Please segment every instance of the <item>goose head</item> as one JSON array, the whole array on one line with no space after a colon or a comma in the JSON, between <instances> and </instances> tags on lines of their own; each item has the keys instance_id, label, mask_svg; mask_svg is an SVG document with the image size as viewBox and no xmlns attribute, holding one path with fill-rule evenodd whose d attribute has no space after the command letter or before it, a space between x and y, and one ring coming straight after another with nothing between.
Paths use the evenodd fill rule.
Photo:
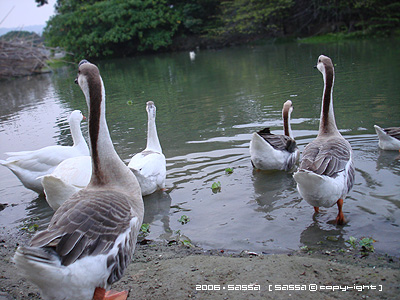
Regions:
<instances>
[{"instance_id":1,"label":"goose head","mask_svg":"<svg viewBox=\"0 0 400 300\"><path fill-rule=\"evenodd\" d=\"M96 65L92 64L86 60L82 60L78 66L78 74L75 81L80 87L85 97L89 110L89 135L92 146L92 152L97 150L97 142L100 130L102 129L105 141L110 139L105 117L105 89L99 70Z\"/></svg>"},{"instance_id":2,"label":"goose head","mask_svg":"<svg viewBox=\"0 0 400 300\"><path fill-rule=\"evenodd\" d=\"M333 64L330 58L324 55L320 55L318 59L317 64L315 67L316 68L323 74L324 80L326 82L331 82L331 80L333 85L333 83L334 69Z\"/></svg>"},{"instance_id":3,"label":"goose head","mask_svg":"<svg viewBox=\"0 0 400 300\"><path fill-rule=\"evenodd\" d=\"M282 111L283 118L285 118L285 116L289 116L289 118L293 110L292 100L288 100L284 103Z\"/></svg>"},{"instance_id":4,"label":"goose head","mask_svg":"<svg viewBox=\"0 0 400 300\"><path fill-rule=\"evenodd\" d=\"M149 120L151 119L155 119L156 117L156 106L155 106L153 101L148 101L146 104L146 112L147 110Z\"/></svg>"},{"instance_id":5,"label":"goose head","mask_svg":"<svg viewBox=\"0 0 400 300\"><path fill-rule=\"evenodd\" d=\"M84 94L86 101L89 107L95 106L89 102L93 99L103 98L105 94L104 90L104 86L101 78L100 73L96 65L92 64L86 60L82 60L78 65L78 74L74 82L79 85L81 89ZM96 95L97 93L101 93L101 95Z\"/></svg>"},{"instance_id":6,"label":"goose head","mask_svg":"<svg viewBox=\"0 0 400 300\"><path fill-rule=\"evenodd\" d=\"M82 113L80 110L74 110L70 115L68 121L70 123L78 123L78 125L81 121L86 120L86 118Z\"/></svg>"}]
</instances>

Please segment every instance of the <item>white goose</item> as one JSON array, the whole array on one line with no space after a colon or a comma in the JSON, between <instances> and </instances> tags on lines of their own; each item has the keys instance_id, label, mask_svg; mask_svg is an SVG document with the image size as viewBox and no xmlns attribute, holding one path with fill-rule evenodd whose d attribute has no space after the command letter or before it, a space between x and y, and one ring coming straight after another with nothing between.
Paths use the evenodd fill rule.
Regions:
<instances>
[{"instance_id":1,"label":"white goose","mask_svg":"<svg viewBox=\"0 0 400 300\"><path fill-rule=\"evenodd\" d=\"M192 61L194 61L196 56L196 53L194 51L190 51L189 54L191 62Z\"/></svg>"},{"instance_id":2,"label":"white goose","mask_svg":"<svg viewBox=\"0 0 400 300\"><path fill-rule=\"evenodd\" d=\"M108 131L105 114L105 95L104 86L98 68L85 60L80 62L78 76L76 80L84 94L89 108L89 129L92 163L93 168L91 180L88 186L71 197L55 212L47 229L36 234L27 246L18 248L14 257L15 262L29 280L40 288L43 298L57 300L126 299L127 291L119 293L117 299L111 291L105 291L110 285L121 278L132 257L143 217L144 209L140 187L134 175L119 157L114 148Z\"/></svg>"},{"instance_id":3,"label":"white goose","mask_svg":"<svg viewBox=\"0 0 400 300\"><path fill-rule=\"evenodd\" d=\"M147 146L142 152L135 154L129 162L128 166L133 172L137 178L141 187L142 193L144 195L149 195L157 190L161 190L165 188L166 170L166 159L162 152L162 149L158 138L155 121L156 115L156 107L153 101L148 101L146 104L146 109L148 116Z\"/></svg>"},{"instance_id":4,"label":"white goose","mask_svg":"<svg viewBox=\"0 0 400 300\"><path fill-rule=\"evenodd\" d=\"M394 127L382 128L377 125L374 125L375 130L378 136L379 142L378 144L381 149L386 150L393 150L400 151L400 127Z\"/></svg>"},{"instance_id":5,"label":"white goose","mask_svg":"<svg viewBox=\"0 0 400 300\"><path fill-rule=\"evenodd\" d=\"M299 158L299 152L295 140L291 137L290 116L293 109L292 102L288 99L283 106L282 114L284 125L284 135L275 135L271 133L269 128L266 128L258 132L253 133L249 148L252 164L256 169L265 170L280 170L289 171L293 169Z\"/></svg>"},{"instance_id":6,"label":"white goose","mask_svg":"<svg viewBox=\"0 0 400 300\"><path fill-rule=\"evenodd\" d=\"M58 165L51 174L45 175L41 178L45 196L45 198L49 205L53 210L57 210L62 204L74 194L88 185L90 181L92 173L92 165L90 156L80 156L71 158L65 160Z\"/></svg>"},{"instance_id":7,"label":"white goose","mask_svg":"<svg viewBox=\"0 0 400 300\"><path fill-rule=\"evenodd\" d=\"M73 141L73 146L65 146L57 145L45 147L34 151L8 152L6 154L10 156L5 161L0 159L0 164L1 164L7 167L16 175L26 188L30 189L40 194L43 194L43 189L40 177L50 173L64 160L73 157L85 155L89 155L89 149L81 131L80 124L84 117L80 110L76 110L71 113L69 120L70 128Z\"/></svg>"},{"instance_id":8,"label":"white goose","mask_svg":"<svg viewBox=\"0 0 400 300\"><path fill-rule=\"evenodd\" d=\"M338 130L335 121L332 96L333 92L334 78L334 69L331 58L321 55L318 59L317 68L323 74L324 86L319 131L317 138L306 146L303 152L302 160L298 170L294 175L294 178L297 183L297 188L301 196L310 204L314 206L315 212L319 212L319 207L330 207L337 203L338 209L338 215L336 219L336 224L345 224L345 219L342 210L343 201L352 187L354 182L355 172L352 157L352 149L348 141L344 139Z\"/></svg>"}]
</instances>

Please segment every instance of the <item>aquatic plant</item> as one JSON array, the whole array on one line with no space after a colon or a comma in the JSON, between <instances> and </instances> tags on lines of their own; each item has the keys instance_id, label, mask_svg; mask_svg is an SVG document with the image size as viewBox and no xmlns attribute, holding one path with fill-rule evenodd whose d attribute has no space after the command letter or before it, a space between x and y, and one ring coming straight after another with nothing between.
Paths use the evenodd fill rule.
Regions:
<instances>
[{"instance_id":1,"label":"aquatic plant","mask_svg":"<svg viewBox=\"0 0 400 300\"><path fill-rule=\"evenodd\" d=\"M229 168L231 167L227 168L226 167L225 172L228 174L232 174L233 172L233 168Z\"/></svg>"},{"instance_id":2,"label":"aquatic plant","mask_svg":"<svg viewBox=\"0 0 400 300\"><path fill-rule=\"evenodd\" d=\"M150 230L150 224L146 223L143 223L141 226L141 227L140 231L144 234L146 235L150 233L149 228Z\"/></svg>"},{"instance_id":3,"label":"aquatic plant","mask_svg":"<svg viewBox=\"0 0 400 300\"><path fill-rule=\"evenodd\" d=\"M211 187L212 191L215 193L219 192L220 190L221 192L221 184L218 180L218 182L214 182Z\"/></svg>"},{"instance_id":4,"label":"aquatic plant","mask_svg":"<svg viewBox=\"0 0 400 300\"><path fill-rule=\"evenodd\" d=\"M39 225L34 222L40 219L38 217L34 217L24 221L20 228L20 230L23 230L28 232L29 233L34 233L39 229Z\"/></svg>"},{"instance_id":5,"label":"aquatic plant","mask_svg":"<svg viewBox=\"0 0 400 300\"><path fill-rule=\"evenodd\" d=\"M187 215L182 215L178 221L179 222L183 225L188 223L190 221L189 217L185 216Z\"/></svg>"},{"instance_id":6,"label":"aquatic plant","mask_svg":"<svg viewBox=\"0 0 400 300\"><path fill-rule=\"evenodd\" d=\"M353 249L358 250L358 249L365 255L369 253L370 252L374 252L374 248L373 243L376 242L373 238L369 237L365 237L359 240L356 238L350 235L349 240L346 241Z\"/></svg>"},{"instance_id":7,"label":"aquatic plant","mask_svg":"<svg viewBox=\"0 0 400 300\"><path fill-rule=\"evenodd\" d=\"M359 242L360 247L361 245L361 251L364 252L374 252L374 248L373 243L376 242L375 240L369 237L370 238L363 237Z\"/></svg>"}]
</instances>

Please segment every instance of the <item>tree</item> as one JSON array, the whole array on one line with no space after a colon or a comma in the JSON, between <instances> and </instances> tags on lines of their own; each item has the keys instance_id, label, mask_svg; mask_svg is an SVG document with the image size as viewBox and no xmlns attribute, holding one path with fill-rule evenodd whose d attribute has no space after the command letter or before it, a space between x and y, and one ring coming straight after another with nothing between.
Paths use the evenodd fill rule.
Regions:
<instances>
[{"instance_id":1,"label":"tree","mask_svg":"<svg viewBox=\"0 0 400 300\"><path fill-rule=\"evenodd\" d=\"M48 2L47 0L35 0L35 1L37 4L37 6L42 6L49 3Z\"/></svg>"},{"instance_id":2,"label":"tree","mask_svg":"<svg viewBox=\"0 0 400 300\"><path fill-rule=\"evenodd\" d=\"M222 4L222 16L224 24L224 30L231 33L249 35L256 35L268 33L274 35L280 35L283 31L284 18L289 14L290 10L294 3L294 0L272 0L268 1L262 0L234 0L232 1L224 1Z\"/></svg>"},{"instance_id":3,"label":"tree","mask_svg":"<svg viewBox=\"0 0 400 300\"><path fill-rule=\"evenodd\" d=\"M101 57L117 55L128 55L137 51L158 50L166 47L172 43L172 38L182 23L182 15L173 5L169 5L166 0L128 0L92 1L72 0L66 1L58 0L56 7L57 14L49 20L44 32L45 37L50 46L59 46L70 52L74 53L78 58L89 57Z\"/></svg>"}]
</instances>

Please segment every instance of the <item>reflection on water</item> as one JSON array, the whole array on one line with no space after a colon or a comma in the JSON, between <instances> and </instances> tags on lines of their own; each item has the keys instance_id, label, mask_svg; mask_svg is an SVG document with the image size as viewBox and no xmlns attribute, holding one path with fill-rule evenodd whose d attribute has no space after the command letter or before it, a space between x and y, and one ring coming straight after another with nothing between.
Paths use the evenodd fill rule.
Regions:
<instances>
[{"instance_id":1,"label":"reflection on water","mask_svg":"<svg viewBox=\"0 0 400 300\"><path fill-rule=\"evenodd\" d=\"M358 41L339 44L315 45L287 44L231 48L218 51L199 51L194 62L184 52L104 61L98 63L105 84L107 104L107 120L114 146L123 161L128 162L133 155L143 149L146 143L147 115L144 108L147 101L152 100L157 106L157 128L163 151L167 159L167 193L156 193L145 198L145 223L150 223L150 239L167 239L178 231L190 238L194 244L207 248L240 251L244 249L266 253L287 251L305 245L309 246L334 244L341 248L349 237L371 237L376 240L375 249L399 255L400 247L400 161L397 152L379 151L373 125L398 126L400 85L400 63L396 50L400 46L398 41ZM292 130L301 151L317 134L323 85L321 74L313 68L320 53L332 57L336 71L335 86L333 94L336 121L340 130L353 147L356 172L355 184L344 203L344 213L348 223L341 228L329 223L337 214L337 206L323 210L315 216L313 208L300 198L291 174L280 172L255 172L251 165L248 147L252 132L270 126L272 133L282 133L281 107L284 101L291 99L294 105ZM65 120L73 109L88 113L82 93L74 82L77 66L65 68L55 74L0 82L0 141L0 159L6 158L4 152L36 149L53 144L71 144L72 140ZM9 204L0 213L0 227L10 230L25 221L39 217L38 224L43 228L48 222L52 213L43 198L24 188L11 172L0 166L0 202ZM215 182L221 182L221 191L214 193L210 187ZM177 221L184 214L191 220L185 225ZM83 132L87 136L87 123L83 123ZM225 168L233 168L233 174L226 173Z\"/></svg>"},{"instance_id":2,"label":"reflection on water","mask_svg":"<svg viewBox=\"0 0 400 300\"><path fill-rule=\"evenodd\" d=\"M344 243L349 239L344 237L344 230L340 227L331 226L327 227L325 224L321 224L315 219L300 235L300 241L303 245L307 246L309 250L317 249L332 248L338 248L343 249L347 248L348 244Z\"/></svg>"},{"instance_id":3,"label":"reflection on water","mask_svg":"<svg viewBox=\"0 0 400 300\"><path fill-rule=\"evenodd\" d=\"M46 228L47 228L49 222L54 213L53 209L51 209L44 198L44 196L40 196L30 202L26 209L26 218L23 219L23 223L24 222L28 224L35 224L39 225L38 230L42 230Z\"/></svg>"},{"instance_id":4,"label":"reflection on water","mask_svg":"<svg viewBox=\"0 0 400 300\"><path fill-rule=\"evenodd\" d=\"M171 232L170 223L170 210L172 199L168 193L159 191L152 194L144 197L144 201L145 213L143 223L146 224L151 224L150 234L146 237L149 239L157 239L165 233Z\"/></svg>"},{"instance_id":5,"label":"reflection on water","mask_svg":"<svg viewBox=\"0 0 400 300\"><path fill-rule=\"evenodd\" d=\"M271 171L266 172L258 171L253 170L253 181L255 196L256 201L260 207L259 211L263 211L267 213L274 209L278 209L282 204L279 200L287 199L289 194L294 192L296 188L296 185L292 177L292 173L276 171Z\"/></svg>"}]
</instances>

